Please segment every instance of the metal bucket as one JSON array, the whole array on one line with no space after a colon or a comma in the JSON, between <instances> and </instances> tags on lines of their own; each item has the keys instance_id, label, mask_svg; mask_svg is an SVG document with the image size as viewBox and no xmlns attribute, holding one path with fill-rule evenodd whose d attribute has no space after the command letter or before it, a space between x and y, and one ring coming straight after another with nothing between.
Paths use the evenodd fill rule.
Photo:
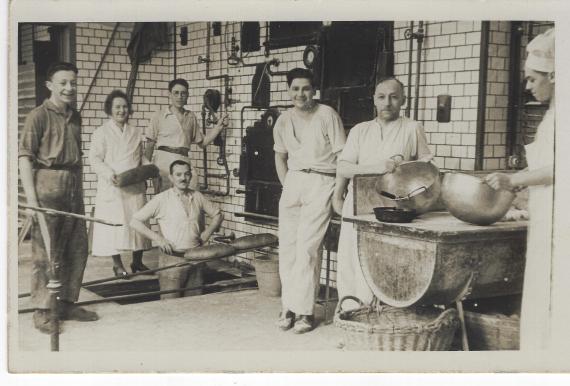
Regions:
<instances>
[{"instance_id":1,"label":"metal bucket","mask_svg":"<svg viewBox=\"0 0 570 386\"><path fill-rule=\"evenodd\" d=\"M277 297L281 295L281 285L279 273L279 261L277 256L259 256L252 261L255 268L259 291L262 295L270 297Z\"/></svg>"}]
</instances>

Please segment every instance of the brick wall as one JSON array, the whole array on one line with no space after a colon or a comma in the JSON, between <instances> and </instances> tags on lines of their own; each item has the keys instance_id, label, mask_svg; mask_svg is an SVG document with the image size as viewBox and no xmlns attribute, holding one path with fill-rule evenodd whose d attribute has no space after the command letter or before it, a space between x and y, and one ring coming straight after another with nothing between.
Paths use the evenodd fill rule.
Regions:
<instances>
[{"instance_id":1,"label":"brick wall","mask_svg":"<svg viewBox=\"0 0 570 386\"><path fill-rule=\"evenodd\" d=\"M423 44L421 66L418 119L423 122L430 148L435 155L434 161L440 168L447 169L474 170L476 135L478 84L479 76L479 56L481 36L481 23L470 21L455 21L451 22L424 22L425 38ZM409 41L404 35L409 26L409 22L395 22L395 74L406 86L408 82L409 60ZM437 96L443 94L452 95L451 123L439 123L436 119ZM412 63L412 93L408 102L413 104L414 90L416 79L416 59L417 41L414 41ZM417 32L417 21L413 29Z\"/></svg>"},{"instance_id":2,"label":"brick wall","mask_svg":"<svg viewBox=\"0 0 570 386\"><path fill-rule=\"evenodd\" d=\"M506 155L507 117L509 82L509 53L510 31L510 22L500 21L491 21L489 31L489 40L486 109L485 120L484 153L483 169L487 170L502 169L506 168Z\"/></svg>"}]
</instances>

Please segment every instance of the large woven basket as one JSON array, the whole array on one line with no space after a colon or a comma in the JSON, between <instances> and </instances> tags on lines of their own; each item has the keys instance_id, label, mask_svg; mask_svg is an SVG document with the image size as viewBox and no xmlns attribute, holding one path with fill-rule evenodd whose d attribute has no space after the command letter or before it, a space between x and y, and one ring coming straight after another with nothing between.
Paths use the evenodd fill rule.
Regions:
<instances>
[{"instance_id":1,"label":"large woven basket","mask_svg":"<svg viewBox=\"0 0 570 386\"><path fill-rule=\"evenodd\" d=\"M340 301L334 316L334 325L343 330L344 336L344 348L350 350L410 351L445 351L450 349L454 335L459 324L458 315L456 309L448 309L443 311L434 307L422 307L396 308L389 306L370 307L364 306L360 300L351 296L346 296ZM342 311L342 303L349 298L361 304L360 308L347 311Z\"/></svg>"}]
</instances>

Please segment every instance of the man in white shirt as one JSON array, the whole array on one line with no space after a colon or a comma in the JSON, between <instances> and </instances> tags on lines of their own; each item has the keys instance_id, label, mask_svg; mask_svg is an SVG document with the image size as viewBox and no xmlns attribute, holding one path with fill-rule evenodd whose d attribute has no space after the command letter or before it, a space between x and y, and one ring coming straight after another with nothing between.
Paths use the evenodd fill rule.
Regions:
<instances>
[{"instance_id":1,"label":"man in white shirt","mask_svg":"<svg viewBox=\"0 0 570 386\"><path fill-rule=\"evenodd\" d=\"M352 182L344 200L343 196L348 182L357 174L380 174L393 172L400 162L413 160L428 161L433 158L421 123L400 115L400 110L406 100L402 83L394 77L380 79L374 92L374 102L377 112L375 119L357 124L350 130L345 147L339 156L338 167L339 182L336 187L333 197L333 208L344 217L353 215L353 195ZM352 224L342 221L337 256L337 288L340 299L348 295L355 296L367 304L373 300L373 294L364 278L359 260L357 246L357 233ZM349 300L343 304L343 308L348 309L358 307L358 303Z\"/></svg>"},{"instance_id":2,"label":"man in white shirt","mask_svg":"<svg viewBox=\"0 0 570 386\"><path fill-rule=\"evenodd\" d=\"M188 156L191 143L203 148L212 142L228 124L229 118L225 113L211 131L206 135L202 134L195 114L185 108L189 95L189 85L185 79L174 79L168 84L169 96L169 105L154 113L150 121L149 126L145 128L144 133L146 139L145 152L146 159L150 160L159 168L160 176L154 181L156 194L171 187L169 180L169 166L173 161L178 159L190 162ZM198 184L196 175L190 183L191 189L196 189Z\"/></svg>"},{"instance_id":3,"label":"man in white shirt","mask_svg":"<svg viewBox=\"0 0 570 386\"><path fill-rule=\"evenodd\" d=\"M183 257L184 251L203 245L208 241L212 234L221 224L223 220L223 215L218 207L205 198L200 192L190 189L189 184L192 176L190 163L177 159L170 166L169 178L173 187L156 195L146 205L133 215L130 226L154 242L162 252L159 257L159 266L165 266L187 261ZM190 288L203 284L203 263L192 266L173 268L159 272L160 290L166 290L180 288ZM144 223L151 218L155 218L159 224L162 235L151 230ZM204 213L211 218L210 224L202 231L199 219ZM179 297L180 293L164 294L161 298Z\"/></svg>"},{"instance_id":4,"label":"man in white shirt","mask_svg":"<svg viewBox=\"0 0 570 386\"><path fill-rule=\"evenodd\" d=\"M283 186L283 190L279 204L279 267L282 286L282 313L277 325L284 331L294 327L294 333L306 333L314 327L314 305L319 286L323 239L332 213L331 198L334 190L337 155L343 148L346 139L344 129L339 115L330 107L312 101L315 94L313 75L309 70L297 68L288 72L287 77L290 98L295 106L279 116L274 128L274 144L276 168L279 179Z\"/></svg>"}]
</instances>

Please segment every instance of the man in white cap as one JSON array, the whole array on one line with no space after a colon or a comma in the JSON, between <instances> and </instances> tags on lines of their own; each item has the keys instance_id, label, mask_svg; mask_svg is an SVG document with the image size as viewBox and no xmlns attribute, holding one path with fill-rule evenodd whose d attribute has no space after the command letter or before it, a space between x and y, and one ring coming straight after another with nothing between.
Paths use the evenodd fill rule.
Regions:
<instances>
[{"instance_id":1,"label":"man in white cap","mask_svg":"<svg viewBox=\"0 0 570 386\"><path fill-rule=\"evenodd\" d=\"M529 187L529 199L528 208L530 221L527 242L527 250L521 315L520 346L523 350L547 348L551 342L552 299L551 292L552 286L551 279L553 271L551 247L552 227L555 112L555 63L554 28L539 35L528 44L527 49L528 54L525 66L526 89L540 102L549 104L549 108L538 128L534 142L525 147L528 168L515 174L493 173L486 178L488 184L497 189L512 190L516 188Z\"/></svg>"}]
</instances>

